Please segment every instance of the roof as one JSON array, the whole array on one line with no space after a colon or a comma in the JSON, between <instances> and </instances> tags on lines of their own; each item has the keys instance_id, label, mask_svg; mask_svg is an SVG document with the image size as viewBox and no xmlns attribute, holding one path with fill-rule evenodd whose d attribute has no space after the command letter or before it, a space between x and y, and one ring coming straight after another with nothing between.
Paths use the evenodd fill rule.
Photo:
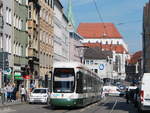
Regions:
<instances>
[{"instance_id":1,"label":"roof","mask_svg":"<svg viewBox=\"0 0 150 113\"><path fill-rule=\"evenodd\" d=\"M113 23L80 23L77 29L77 32L82 36L85 38L113 38L117 39L115 38L119 39L122 38L121 34L119 33L117 29Z\"/></svg>"},{"instance_id":2,"label":"roof","mask_svg":"<svg viewBox=\"0 0 150 113\"><path fill-rule=\"evenodd\" d=\"M95 48L89 48L85 50L84 57L86 59L107 59L107 57L108 57L112 58L113 56L112 57L112 52L110 51L103 51L99 48L97 47Z\"/></svg>"},{"instance_id":3,"label":"roof","mask_svg":"<svg viewBox=\"0 0 150 113\"><path fill-rule=\"evenodd\" d=\"M139 51L137 52L131 56L131 59L129 60L129 64L136 64L139 60L140 59L142 58L142 51Z\"/></svg>"},{"instance_id":4,"label":"roof","mask_svg":"<svg viewBox=\"0 0 150 113\"><path fill-rule=\"evenodd\" d=\"M124 45L114 44L108 44L94 43L84 43L84 46L91 47L93 48L98 47L102 49L102 50L109 51L115 51L117 53L122 53L120 54L127 53L129 52L122 46Z\"/></svg>"}]
</instances>

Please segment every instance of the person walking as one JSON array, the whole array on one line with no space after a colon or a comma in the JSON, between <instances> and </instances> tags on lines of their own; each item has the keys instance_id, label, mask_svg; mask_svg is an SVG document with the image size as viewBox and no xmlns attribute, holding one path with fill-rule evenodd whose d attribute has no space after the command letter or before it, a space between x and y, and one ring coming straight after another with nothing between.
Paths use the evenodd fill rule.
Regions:
<instances>
[{"instance_id":1,"label":"person walking","mask_svg":"<svg viewBox=\"0 0 150 113\"><path fill-rule=\"evenodd\" d=\"M26 98L27 92L23 85L22 85L20 90L21 98L21 102L24 102L22 101L26 102L26 100L27 96Z\"/></svg>"},{"instance_id":2,"label":"person walking","mask_svg":"<svg viewBox=\"0 0 150 113\"><path fill-rule=\"evenodd\" d=\"M129 104L129 101L130 95L127 87L126 92L126 103Z\"/></svg>"},{"instance_id":3,"label":"person walking","mask_svg":"<svg viewBox=\"0 0 150 113\"><path fill-rule=\"evenodd\" d=\"M9 83L6 88L7 92L7 101L10 102L12 101L12 93L13 89L11 84Z\"/></svg>"},{"instance_id":4,"label":"person walking","mask_svg":"<svg viewBox=\"0 0 150 113\"><path fill-rule=\"evenodd\" d=\"M12 98L12 100L15 101L16 99L17 88L15 84L13 84L12 88L13 86Z\"/></svg>"}]
</instances>

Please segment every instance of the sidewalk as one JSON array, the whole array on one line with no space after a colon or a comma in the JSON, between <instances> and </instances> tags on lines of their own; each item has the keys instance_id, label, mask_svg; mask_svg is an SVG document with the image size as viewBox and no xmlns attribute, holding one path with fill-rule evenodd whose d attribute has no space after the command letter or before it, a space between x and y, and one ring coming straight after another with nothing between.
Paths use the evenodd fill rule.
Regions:
<instances>
[{"instance_id":1,"label":"sidewalk","mask_svg":"<svg viewBox=\"0 0 150 113\"><path fill-rule=\"evenodd\" d=\"M9 102L5 102L4 104L0 103L0 107L5 107L9 106L14 105L24 104L25 103L20 101L22 100L15 100L17 101Z\"/></svg>"}]
</instances>

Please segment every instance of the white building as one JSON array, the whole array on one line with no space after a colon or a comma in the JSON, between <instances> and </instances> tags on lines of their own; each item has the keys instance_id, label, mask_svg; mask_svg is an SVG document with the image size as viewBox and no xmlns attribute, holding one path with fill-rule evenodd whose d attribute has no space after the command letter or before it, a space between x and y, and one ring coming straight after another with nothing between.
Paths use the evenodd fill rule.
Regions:
<instances>
[{"instance_id":1,"label":"white building","mask_svg":"<svg viewBox=\"0 0 150 113\"><path fill-rule=\"evenodd\" d=\"M113 53L112 57L113 56L112 60L113 64L113 71L111 72L113 76L112 75L113 79L120 79L124 80L126 76L125 70L125 66L126 60L127 60L129 56L128 53L128 49L127 45L124 41L121 35L118 31L114 24L110 23L80 23L78 27L77 32L85 39L81 42L85 45L83 46L94 47L98 47L102 49L100 50L107 51L112 51Z\"/></svg>"},{"instance_id":2,"label":"white building","mask_svg":"<svg viewBox=\"0 0 150 113\"><path fill-rule=\"evenodd\" d=\"M109 79L109 80L113 78L113 62L112 58L113 60L112 52L110 51L103 51L99 48L89 48L85 50L84 59L85 57L85 65L90 69L96 73L97 73L100 78L105 79Z\"/></svg>"},{"instance_id":3,"label":"white building","mask_svg":"<svg viewBox=\"0 0 150 113\"><path fill-rule=\"evenodd\" d=\"M54 62L63 61L68 61L69 59L69 31L67 30L68 22L69 22L63 11L63 7L59 0L55 0L54 3Z\"/></svg>"}]
</instances>

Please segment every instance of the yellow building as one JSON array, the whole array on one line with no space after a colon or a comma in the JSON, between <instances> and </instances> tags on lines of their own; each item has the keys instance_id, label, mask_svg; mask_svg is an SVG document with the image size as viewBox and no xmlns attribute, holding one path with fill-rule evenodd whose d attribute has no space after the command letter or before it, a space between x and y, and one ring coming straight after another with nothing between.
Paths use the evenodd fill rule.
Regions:
<instances>
[{"instance_id":1,"label":"yellow building","mask_svg":"<svg viewBox=\"0 0 150 113\"><path fill-rule=\"evenodd\" d=\"M48 87L48 80L50 77L50 73L48 72L52 70L53 60L53 31L54 33L53 26L53 14L54 16L53 8L54 10L53 5L53 0L39 0L39 3L41 7L40 14L40 43L39 41L40 47L40 54L39 52L40 60L40 79L39 83L42 83L40 84L41 86L43 82L44 83L43 85L44 87Z\"/></svg>"},{"instance_id":2,"label":"yellow building","mask_svg":"<svg viewBox=\"0 0 150 113\"><path fill-rule=\"evenodd\" d=\"M39 36L40 36L39 32L40 28L39 30L40 24L39 20L40 14L40 6L38 0L30 0L28 3L28 35L29 33L28 42L28 60L29 58L28 65L29 66L28 69L29 75L33 76L31 77L33 81L38 82L39 78L39 52L40 54L39 49L40 49L39 46L39 38L40 40Z\"/></svg>"}]
</instances>

